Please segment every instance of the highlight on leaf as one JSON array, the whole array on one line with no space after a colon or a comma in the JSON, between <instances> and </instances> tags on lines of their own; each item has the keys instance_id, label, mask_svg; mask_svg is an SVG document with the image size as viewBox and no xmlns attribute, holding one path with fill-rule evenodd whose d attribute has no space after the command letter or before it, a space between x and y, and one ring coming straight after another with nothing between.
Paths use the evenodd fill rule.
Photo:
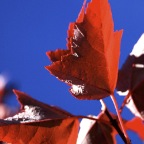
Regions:
<instances>
[{"instance_id":1,"label":"highlight on leaf","mask_svg":"<svg viewBox=\"0 0 144 144\"><path fill-rule=\"evenodd\" d=\"M100 99L108 96L113 93L116 85L118 69L119 56L121 36L122 36L122 31L118 31L114 32L114 26L110 6L107 0L93 0L87 4L85 0L76 22L70 23L68 31L67 46L67 50L61 50L59 49L55 51L51 51L47 52L47 55L53 63L45 68L50 71L50 73L56 76L57 78L71 86L70 91L76 98L81 99Z\"/></svg>"}]
</instances>

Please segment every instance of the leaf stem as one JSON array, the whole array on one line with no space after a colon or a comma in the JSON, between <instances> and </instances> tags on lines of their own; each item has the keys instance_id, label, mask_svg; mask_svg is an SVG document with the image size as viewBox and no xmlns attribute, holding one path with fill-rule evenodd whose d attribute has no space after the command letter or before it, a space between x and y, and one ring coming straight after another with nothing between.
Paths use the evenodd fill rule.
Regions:
<instances>
[{"instance_id":1,"label":"leaf stem","mask_svg":"<svg viewBox=\"0 0 144 144\"><path fill-rule=\"evenodd\" d=\"M117 123L117 119L113 118L110 113L107 107L106 106L105 102L101 99L100 101L102 106L102 109L105 113L109 119L112 125L118 133L122 139L125 143L127 142L126 137L125 138L124 134L119 126L118 121Z\"/></svg>"},{"instance_id":2,"label":"leaf stem","mask_svg":"<svg viewBox=\"0 0 144 144\"><path fill-rule=\"evenodd\" d=\"M110 96L112 100L116 110L117 114L120 124L122 130L125 137L127 141L126 140L126 144L131 144L130 140L127 134L123 124L121 116L118 109L118 105L114 95L112 95Z\"/></svg>"},{"instance_id":3,"label":"leaf stem","mask_svg":"<svg viewBox=\"0 0 144 144\"><path fill-rule=\"evenodd\" d=\"M118 124L117 119L112 118L112 117L109 111L108 110L107 108L105 111L105 112L109 119L112 125L116 130L124 142L127 143L127 140L124 134Z\"/></svg>"},{"instance_id":4,"label":"leaf stem","mask_svg":"<svg viewBox=\"0 0 144 144\"><path fill-rule=\"evenodd\" d=\"M127 95L126 95L122 104L119 110L119 111L121 114L124 107L127 103L128 98L131 96L131 92L129 91Z\"/></svg>"}]
</instances>

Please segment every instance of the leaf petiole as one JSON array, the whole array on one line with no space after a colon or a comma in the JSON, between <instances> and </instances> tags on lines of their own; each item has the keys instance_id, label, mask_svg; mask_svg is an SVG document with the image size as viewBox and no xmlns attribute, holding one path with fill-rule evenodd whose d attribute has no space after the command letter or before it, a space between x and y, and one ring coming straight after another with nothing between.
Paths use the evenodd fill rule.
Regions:
<instances>
[{"instance_id":1,"label":"leaf petiole","mask_svg":"<svg viewBox=\"0 0 144 144\"><path fill-rule=\"evenodd\" d=\"M129 91L127 95L126 95L122 104L119 110L119 111L121 114L124 107L127 103L128 98L131 96L131 92Z\"/></svg>"},{"instance_id":2,"label":"leaf petiole","mask_svg":"<svg viewBox=\"0 0 144 144\"><path fill-rule=\"evenodd\" d=\"M127 134L123 124L121 116L118 109L118 105L114 95L110 95L111 98L115 107L117 113L118 119L120 123L121 128L126 139L126 144L131 144L131 142Z\"/></svg>"}]
</instances>

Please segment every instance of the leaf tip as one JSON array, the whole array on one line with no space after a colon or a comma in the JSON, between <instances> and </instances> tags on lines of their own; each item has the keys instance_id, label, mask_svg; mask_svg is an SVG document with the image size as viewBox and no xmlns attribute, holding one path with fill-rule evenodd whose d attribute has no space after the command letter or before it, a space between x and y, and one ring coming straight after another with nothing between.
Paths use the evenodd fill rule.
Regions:
<instances>
[{"instance_id":1,"label":"leaf tip","mask_svg":"<svg viewBox=\"0 0 144 144\"><path fill-rule=\"evenodd\" d=\"M83 21L85 13L85 11L87 0L84 0L83 5L79 13L78 17L76 21L77 23L81 23Z\"/></svg>"},{"instance_id":2,"label":"leaf tip","mask_svg":"<svg viewBox=\"0 0 144 144\"><path fill-rule=\"evenodd\" d=\"M45 69L49 71L50 66L44 66Z\"/></svg>"},{"instance_id":3,"label":"leaf tip","mask_svg":"<svg viewBox=\"0 0 144 144\"><path fill-rule=\"evenodd\" d=\"M14 94L18 95L19 92L20 94L20 91L15 89L12 90Z\"/></svg>"},{"instance_id":4,"label":"leaf tip","mask_svg":"<svg viewBox=\"0 0 144 144\"><path fill-rule=\"evenodd\" d=\"M47 55L49 58L50 51L47 51L46 53L46 57Z\"/></svg>"}]
</instances>

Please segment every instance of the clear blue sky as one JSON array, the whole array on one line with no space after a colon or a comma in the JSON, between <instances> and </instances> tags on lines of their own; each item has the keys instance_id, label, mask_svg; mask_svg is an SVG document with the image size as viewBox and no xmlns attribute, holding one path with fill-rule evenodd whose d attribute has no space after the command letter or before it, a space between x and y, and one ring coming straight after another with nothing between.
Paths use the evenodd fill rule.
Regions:
<instances>
[{"instance_id":1,"label":"clear blue sky","mask_svg":"<svg viewBox=\"0 0 144 144\"><path fill-rule=\"evenodd\" d=\"M56 0L0 0L0 73L4 72L8 73L12 81L16 82L19 86L19 90L27 93L37 99L41 101L52 105L56 105L74 114L79 115L97 114L100 110L101 106L99 102L95 101L80 101L71 96L68 90L69 87L65 84L61 82L51 75L50 76L49 72L43 67L50 64L50 62L45 53L50 50L54 50L58 48L66 48L66 42L67 30L69 23L75 21L84 0L62 0L64 1ZM113 17L115 25L115 30L124 29L121 47L120 67L124 61L131 50L133 46L144 31L144 0L109 0L112 9ZM108 108L114 112L115 112L111 101L109 98L106 98L106 103L108 104ZM123 115L129 119L133 116L129 111L125 109ZM11 105L18 105L15 100L13 96L8 103ZM132 136L133 143L143 144L137 140L137 135L134 139ZM117 96L117 100L121 103L123 98Z\"/></svg>"}]
</instances>

